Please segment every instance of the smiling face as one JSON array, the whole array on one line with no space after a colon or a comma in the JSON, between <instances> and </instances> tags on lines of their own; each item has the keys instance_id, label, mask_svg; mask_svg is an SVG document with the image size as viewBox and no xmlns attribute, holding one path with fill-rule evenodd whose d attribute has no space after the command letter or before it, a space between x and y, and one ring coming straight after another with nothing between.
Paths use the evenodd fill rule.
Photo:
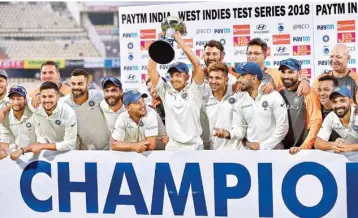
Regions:
<instances>
[{"instance_id":1,"label":"smiling face","mask_svg":"<svg viewBox=\"0 0 358 218\"><path fill-rule=\"evenodd\" d=\"M216 47L211 47L207 46L204 51L203 59L204 59L205 64L207 67L211 64L215 62L218 62L223 60L224 56L223 52L221 51Z\"/></svg>"},{"instance_id":2,"label":"smiling face","mask_svg":"<svg viewBox=\"0 0 358 218\"><path fill-rule=\"evenodd\" d=\"M141 117L145 115L147 113L146 106L144 99L141 97L136 103L132 103L127 106L127 110L136 117Z\"/></svg>"},{"instance_id":3,"label":"smiling face","mask_svg":"<svg viewBox=\"0 0 358 218\"><path fill-rule=\"evenodd\" d=\"M170 81L172 85L175 90L180 91L186 86L186 82L188 81L189 77L189 75L187 73L175 71L171 71L173 72L170 72Z\"/></svg>"},{"instance_id":4,"label":"smiling face","mask_svg":"<svg viewBox=\"0 0 358 218\"><path fill-rule=\"evenodd\" d=\"M344 73L345 73L346 69L347 69L350 57L348 49L346 45L340 44L336 46L335 46L330 54L329 60L330 64L330 65L335 72Z\"/></svg>"},{"instance_id":5,"label":"smiling face","mask_svg":"<svg viewBox=\"0 0 358 218\"><path fill-rule=\"evenodd\" d=\"M88 90L89 85L89 81L87 80L85 76L81 75L79 76L72 76L71 79L70 83L72 92L72 95L75 97L73 98L78 98L84 96Z\"/></svg>"},{"instance_id":6,"label":"smiling face","mask_svg":"<svg viewBox=\"0 0 358 218\"><path fill-rule=\"evenodd\" d=\"M104 91L104 98L108 105L112 107L114 106L121 100L122 96L122 89L121 89L113 84L114 83L108 83L110 84L106 85L103 91Z\"/></svg>"},{"instance_id":7,"label":"smiling face","mask_svg":"<svg viewBox=\"0 0 358 218\"><path fill-rule=\"evenodd\" d=\"M41 91L40 94L41 103L46 112L50 112L54 109L56 108L59 97L59 95L57 91L53 89L45 89Z\"/></svg>"},{"instance_id":8,"label":"smiling face","mask_svg":"<svg viewBox=\"0 0 358 218\"><path fill-rule=\"evenodd\" d=\"M331 80L323 80L325 81L320 81L318 84L318 89L317 89L321 104L324 105L325 105L330 101L329 98L330 94L334 91L335 85L334 87L334 82Z\"/></svg>"},{"instance_id":9,"label":"smiling face","mask_svg":"<svg viewBox=\"0 0 358 218\"><path fill-rule=\"evenodd\" d=\"M10 95L9 100L10 100L10 104L12 104L12 109L17 112L22 111L25 109L26 102L26 98L20 95L21 94L14 93Z\"/></svg>"},{"instance_id":10,"label":"smiling face","mask_svg":"<svg viewBox=\"0 0 358 218\"><path fill-rule=\"evenodd\" d=\"M215 92L221 90L225 90L227 86L228 82L228 76L224 72L217 70L213 71L210 71L209 74L209 80L208 78L209 84L213 92Z\"/></svg>"},{"instance_id":11,"label":"smiling face","mask_svg":"<svg viewBox=\"0 0 358 218\"><path fill-rule=\"evenodd\" d=\"M344 97L338 94L335 94L332 99L332 108L335 113L339 118L343 118L350 110L350 106L351 102L349 97Z\"/></svg>"}]
</instances>

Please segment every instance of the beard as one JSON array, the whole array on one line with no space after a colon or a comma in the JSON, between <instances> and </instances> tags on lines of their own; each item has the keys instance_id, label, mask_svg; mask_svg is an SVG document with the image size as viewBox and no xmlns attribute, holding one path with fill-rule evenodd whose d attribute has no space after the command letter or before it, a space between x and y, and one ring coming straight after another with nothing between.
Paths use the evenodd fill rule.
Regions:
<instances>
[{"instance_id":1,"label":"beard","mask_svg":"<svg viewBox=\"0 0 358 218\"><path fill-rule=\"evenodd\" d=\"M350 108L351 107L344 108L346 107L336 107L338 108L334 108L333 110L336 115L340 118L342 118L349 112Z\"/></svg>"},{"instance_id":2,"label":"beard","mask_svg":"<svg viewBox=\"0 0 358 218\"><path fill-rule=\"evenodd\" d=\"M13 105L12 110L16 112L20 112L24 110L25 108L25 106L14 106Z\"/></svg>"},{"instance_id":3,"label":"beard","mask_svg":"<svg viewBox=\"0 0 358 218\"><path fill-rule=\"evenodd\" d=\"M121 96L116 96L118 97L106 97L105 100L108 105L112 107L116 105L121 99Z\"/></svg>"},{"instance_id":4,"label":"beard","mask_svg":"<svg viewBox=\"0 0 358 218\"><path fill-rule=\"evenodd\" d=\"M286 79L282 80L283 84L286 88L290 88L296 85L298 81L296 78L296 80L292 79Z\"/></svg>"},{"instance_id":5,"label":"beard","mask_svg":"<svg viewBox=\"0 0 358 218\"><path fill-rule=\"evenodd\" d=\"M75 98L77 98L81 97L86 94L87 90L87 86L86 89L72 89L72 93Z\"/></svg>"}]
</instances>

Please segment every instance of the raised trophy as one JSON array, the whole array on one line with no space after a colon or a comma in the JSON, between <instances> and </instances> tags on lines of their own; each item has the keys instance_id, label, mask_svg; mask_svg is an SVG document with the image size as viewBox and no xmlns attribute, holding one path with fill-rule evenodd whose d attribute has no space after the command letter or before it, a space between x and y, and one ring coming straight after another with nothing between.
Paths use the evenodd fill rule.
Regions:
<instances>
[{"instance_id":1,"label":"raised trophy","mask_svg":"<svg viewBox=\"0 0 358 218\"><path fill-rule=\"evenodd\" d=\"M186 28L185 24L180 18L172 16L168 16L161 24L161 28L164 33L165 31L165 35L160 37L162 38L161 39L154 42L150 45L149 50L149 55L151 59L157 63L162 64L167 64L171 62L174 58L175 56L175 52L173 48L173 43L175 40L173 36L176 31L179 31L184 37L186 34Z\"/></svg>"}]
</instances>

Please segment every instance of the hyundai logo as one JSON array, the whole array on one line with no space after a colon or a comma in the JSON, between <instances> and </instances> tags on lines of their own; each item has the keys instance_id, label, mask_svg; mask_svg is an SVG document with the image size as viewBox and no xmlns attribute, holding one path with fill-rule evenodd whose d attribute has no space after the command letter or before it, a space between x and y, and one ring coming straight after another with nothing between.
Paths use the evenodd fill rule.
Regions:
<instances>
[{"instance_id":1,"label":"hyundai logo","mask_svg":"<svg viewBox=\"0 0 358 218\"><path fill-rule=\"evenodd\" d=\"M282 46L278 47L276 49L277 52L286 52L287 50L287 48Z\"/></svg>"},{"instance_id":2,"label":"hyundai logo","mask_svg":"<svg viewBox=\"0 0 358 218\"><path fill-rule=\"evenodd\" d=\"M268 27L264 24L258 24L256 27L257 30L264 30Z\"/></svg>"},{"instance_id":3,"label":"hyundai logo","mask_svg":"<svg viewBox=\"0 0 358 218\"><path fill-rule=\"evenodd\" d=\"M328 35L324 35L322 39L323 39L323 42L328 42L330 38L329 37Z\"/></svg>"},{"instance_id":4,"label":"hyundai logo","mask_svg":"<svg viewBox=\"0 0 358 218\"><path fill-rule=\"evenodd\" d=\"M127 78L129 80L135 80L136 78L137 77L133 74L129 74Z\"/></svg>"}]
</instances>

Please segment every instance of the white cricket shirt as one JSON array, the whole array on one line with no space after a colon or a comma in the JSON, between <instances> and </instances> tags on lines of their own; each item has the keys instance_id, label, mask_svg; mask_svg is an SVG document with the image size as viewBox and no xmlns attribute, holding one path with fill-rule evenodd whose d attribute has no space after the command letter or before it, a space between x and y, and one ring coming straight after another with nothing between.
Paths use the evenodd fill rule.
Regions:
<instances>
[{"instance_id":1,"label":"white cricket shirt","mask_svg":"<svg viewBox=\"0 0 358 218\"><path fill-rule=\"evenodd\" d=\"M166 116L166 128L169 138L169 142L166 147L166 150L177 149L188 147L196 147L196 149L203 149L203 142L200 136L202 132L200 121L200 112L203 100L204 90L204 83L201 85L196 84L194 80L189 84L189 82L184 89L179 92L177 91L161 79L159 79L156 89L163 102Z\"/></svg>"},{"instance_id":2,"label":"white cricket shirt","mask_svg":"<svg viewBox=\"0 0 358 218\"><path fill-rule=\"evenodd\" d=\"M75 104L72 99L72 94L67 96L63 97L63 101L72 107L76 113L77 117L78 127L78 134L80 141L80 150L109 150L110 146L111 133L108 126L106 119L100 107L100 104L104 97L103 91L97 90L89 90L88 96L88 100L81 105Z\"/></svg>"},{"instance_id":3,"label":"white cricket shirt","mask_svg":"<svg viewBox=\"0 0 358 218\"><path fill-rule=\"evenodd\" d=\"M220 101L211 93L208 99L205 100L204 105L204 110L207 118L209 122L210 131L211 135L214 131L214 128L222 128L228 130L232 127L233 115L234 105L236 99L232 90L232 85L228 85L227 90L224 96ZM216 137L212 137L213 142L211 149L217 150L222 149L245 149L240 143L242 141L233 139L229 140Z\"/></svg>"},{"instance_id":4,"label":"white cricket shirt","mask_svg":"<svg viewBox=\"0 0 358 218\"><path fill-rule=\"evenodd\" d=\"M37 142L35 130L34 122L32 118L33 113L28 107L28 105L25 105L25 109L23 114L20 120L16 118L12 109L6 115L3 120L1 124L1 136L0 138L1 142L10 143L12 138L14 138L16 148L21 148L26 147L29 145Z\"/></svg>"},{"instance_id":5,"label":"white cricket shirt","mask_svg":"<svg viewBox=\"0 0 358 218\"><path fill-rule=\"evenodd\" d=\"M259 93L255 100L250 96L248 92L238 92L235 96L236 98L234 107L233 122L231 130L229 131L232 138L241 140L242 138L246 136L247 140L251 142L259 142L261 150L265 149L284 148L281 142L287 134L289 128L288 115L285 102L280 93L275 90L268 94ZM265 84L263 82L257 90L261 90L261 86Z\"/></svg>"},{"instance_id":6,"label":"white cricket shirt","mask_svg":"<svg viewBox=\"0 0 358 218\"><path fill-rule=\"evenodd\" d=\"M56 151L66 151L73 150L77 148L76 144L77 136L77 122L76 115L73 109L68 105L61 102L58 102L56 107L53 112L49 117L41 105L33 115L33 120L35 127L35 131L38 143L56 143Z\"/></svg>"},{"instance_id":7,"label":"white cricket shirt","mask_svg":"<svg viewBox=\"0 0 358 218\"><path fill-rule=\"evenodd\" d=\"M141 118L138 124L134 122L127 111L126 111L119 116L115 124L115 126L112 132L112 138L117 141L124 142L139 142L145 140L146 137L158 136L158 119L160 120L159 116L155 110L148 106L146 106L147 111L146 115Z\"/></svg>"},{"instance_id":8,"label":"white cricket shirt","mask_svg":"<svg viewBox=\"0 0 358 218\"><path fill-rule=\"evenodd\" d=\"M126 111L124 105L116 112L113 111L104 99L100 102L100 107L104 115L107 122L108 126L110 130L111 131L112 131L115 125L115 123L117 119L120 114Z\"/></svg>"},{"instance_id":9,"label":"white cricket shirt","mask_svg":"<svg viewBox=\"0 0 358 218\"><path fill-rule=\"evenodd\" d=\"M358 143L358 115L354 113L356 109L353 105L351 108L351 112L350 121L348 128L344 127L339 118L335 113L334 111L330 112L323 121L321 129L319 131L317 136L323 140L328 141L330 137L333 130L342 138L345 142L354 144Z\"/></svg>"}]
</instances>

